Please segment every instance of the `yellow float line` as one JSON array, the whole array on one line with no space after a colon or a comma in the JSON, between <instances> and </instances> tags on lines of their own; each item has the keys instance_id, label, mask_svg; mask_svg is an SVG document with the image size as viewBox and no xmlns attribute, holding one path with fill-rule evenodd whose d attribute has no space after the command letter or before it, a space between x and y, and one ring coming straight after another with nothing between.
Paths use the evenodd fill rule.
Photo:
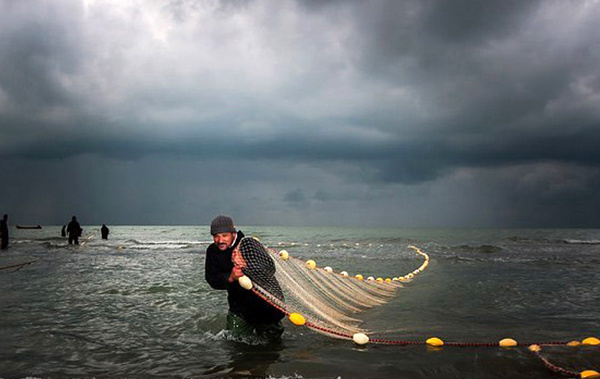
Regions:
<instances>
[{"instance_id":1,"label":"yellow float line","mask_svg":"<svg viewBox=\"0 0 600 379\"><path fill-rule=\"evenodd\" d=\"M371 339L364 333L356 333L352 336L331 332L341 337L351 339L358 345L364 345L370 342L376 343L405 345L414 344L425 344L433 348L440 348L444 346L475 347L491 347L496 346L504 348L510 348L519 346L518 342L511 338L505 338L496 343L458 343L460 342L446 343L438 337L430 337L425 341L401 341L378 339ZM574 341L563 343L529 344L529 350L542 360L547 367L552 370L559 373L574 376L578 376L583 379L600 378L600 373L593 370L585 370L580 372L570 371L552 364L549 360L540 355L541 345L553 345L576 346L583 345L596 346L600 345L600 340L594 337L589 337L580 342ZM371 276L367 278L367 281L376 281L382 283L390 283L394 281L406 281L411 279L416 275L422 272L428 267L430 259L428 255L415 246L411 245L408 247L414 250L418 254L426 258L421 266L413 271L403 276L384 279L380 277L375 279ZM289 320L295 325L300 326L304 325L311 326L300 313L288 313ZM318 269L315 261L311 259L306 261L305 266L310 270ZM363 280L363 276L359 273L352 277L345 271L341 271L338 275ZM285 250L281 250L279 253L280 258L284 260L290 259L289 253ZM330 274L334 271L328 266L322 269Z\"/></svg>"},{"instance_id":2,"label":"yellow float line","mask_svg":"<svg viewBox=\"0 0 600 379\"><path fill-rule=\"evenodd\" d=\"M408 247L414 250L418 254L424 257L425 259L421 266L414 270L404 275L399 276L397 277L389 278L378 277L376 280L373 276L369 276L365 281L372 282L386 283L390 284L397 281L404 282L411 280L418 274L424 271L429 266L429 256L417 247L410 245ZM365 280L363 274L357 274L353 276L350 276L347 271L340 271L339 276L353 278L361 281ZM316 260L310 259L305 262L305 266L310 270L318 269ZM286 260L290 258L290 256L287 250L281 250L277 253L282 260ZM333 268L327 266L322 269L328 273L334 273Z\"/></svg>"}]
</instances>

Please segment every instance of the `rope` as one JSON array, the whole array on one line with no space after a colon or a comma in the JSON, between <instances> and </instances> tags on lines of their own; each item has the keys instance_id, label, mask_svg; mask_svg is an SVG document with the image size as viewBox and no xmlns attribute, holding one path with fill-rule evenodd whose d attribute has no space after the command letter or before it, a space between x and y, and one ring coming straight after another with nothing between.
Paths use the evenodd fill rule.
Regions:
<instances>
[{"instance_id":1,"label":"rope","mask_svg":"<svg viewBox=\"0 0 600 379\"><path fill-rule=\"evenodd\" d=\"M0 270L3 270L18 267L15 271L15 272L19 270L23 267L32 263L36 262L36 260L31 260L33 261L29 261L17 264L5 266L0 267Z\"/></svg>"},{"instance_id":2,"label":"rope","mask_svg":"<svg viewBox=\"0 0 600 379\"><path fill-rule=\"evenodd\" d=\"M492 348L493 347L526 347L550 370L558 374L572 377L583 378L600 378L600 374L596 371L590 370L579 372L567 369L556 365L540 354L541 346L566 346L576 341L565 342L561 341L519 343L511 339L507 339L497 342L444 342L436 338L431 338L427 340L397 340L382 338L369 338L363 335L366 341L361 342L355 338L359 333L353 335L322 326L308 320L304 320L301 324L293 322L297 325L304 325L318 332L337 338L349 340L354 340L358 344L370 343L392 345L426 345L434 347L440 347L444 346L469 348L478 347ZM263 289L258 286L252 286L251 291L291 319L292 312L287 308L287 304L280 299L276 298ZM403 277L395 278L400 280L411 279L417 274L426 269L429 263L429 256L418 248L414 246L408 246L426 259L420 267ZM371 280L370 283L377 287L391 283ZM357 278L350 276L346 275L338 275L347 277L348 280L357 280ZM590 338L596 340L589 345L598 345L598 340L594 338ZM293 257L288 257L285 251L286 257L282 259L293 259ZM314 264L312 260L313 265L311 269L315 269ZM272 249L271 253L276 253ZM586 344L586 340L581 343Z\"/></svg>"},{"instance_id":3,"label":"rope","mask_svg":"<svg viewBox=\"0 0 600 379\"><path fill-rule=\"evenodd\" d=\"M552 363L546 358L540 354L541 348L539 345L532 345L529 349L536 357L540 359L547 368L552 371L566 376L570 376L579 377L581 373L562 368Z\"/></svg>"}]
</instances>

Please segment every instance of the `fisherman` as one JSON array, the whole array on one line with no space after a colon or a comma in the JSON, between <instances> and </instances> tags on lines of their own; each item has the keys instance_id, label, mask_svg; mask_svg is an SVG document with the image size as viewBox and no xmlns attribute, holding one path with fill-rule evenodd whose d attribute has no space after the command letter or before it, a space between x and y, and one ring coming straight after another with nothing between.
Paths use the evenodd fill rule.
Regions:
<instances>
[{"instance_id":1,"label":"fisherman","mask_svg":"<svg viewBox=\"0 0 600 379\"><path fill-rule=\"evenodd\" d=\"M108 240L108 235L110 231L108 227L104 224L102 224L101 231L101 238L106 240L107 238Z\"/></svg>"},{"instance_id":2,"label":"fisherman","mask_svg":"<svg viewBox=\"0 0 600 379\"><path fill-rule=\"evenodd\" d=\"M213 238L213 243L206 249L205 272L205 278L211 287L218 290L227 290L229 309L226 329L231 331L237 337L256 335L273 341L278 340L283 332L283 326L280 321L284 314L278 315L269 314L270 308L276 310L252 292L242 288L237 280L244 275L240 265L234 265L232 258L233 252L244 238L244 234L236 229L232 218L225 215L219 215L211 223L210 232Z\"/></svg>"},{"instance_id":3,"label":"fisherman","mask_svg":"<svg viewBox=\"0 0 600 379\"><path fill-rule=\"evenodd\" d=\"M3 250L8 248L9 239L8 222L8 215L4 213L2 220L0 220L0 233L1 243L0 248Z\"/></svg>"},{"instance_id":4,"label":"fisherman","mask_svg":"<svg viewBox=\"0 0 600 379\"><path fill-rule=\"evenodd\" d=\"M77 221L77 220L76 216L72 216L72 218L71 222L67 225L68 243L69 245L74 243L74 244L78 245L79 243L78 239L82 232L82 229Z\"/></svg>"}]
</instances>

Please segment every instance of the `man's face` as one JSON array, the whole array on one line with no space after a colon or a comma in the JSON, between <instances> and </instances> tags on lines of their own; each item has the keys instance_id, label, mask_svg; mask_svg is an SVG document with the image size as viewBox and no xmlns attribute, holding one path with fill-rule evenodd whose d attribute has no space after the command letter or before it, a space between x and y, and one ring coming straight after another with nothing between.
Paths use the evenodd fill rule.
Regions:
<instances>
[{"instance_id":1,"label":"man's face","mask_svg":"<svg viewBox=\"0 0 600 379\"><path fill-rule=\"evenodd\" d=\"M232 232L230 233L220 233L213 235L213 240L214 242L217 246L219 250L224 251L231 247L235 239L236 235L236 233Z\"/></svg>"}]
</instances>

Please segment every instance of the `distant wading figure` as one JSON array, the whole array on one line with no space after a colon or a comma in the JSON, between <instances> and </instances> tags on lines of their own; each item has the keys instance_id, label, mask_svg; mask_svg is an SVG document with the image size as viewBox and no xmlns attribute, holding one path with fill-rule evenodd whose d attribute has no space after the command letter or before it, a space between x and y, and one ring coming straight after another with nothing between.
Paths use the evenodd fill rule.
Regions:
<instances>
[{"instance_id":1,"label":"distant wading figure","mask_svg":"<svg viewBox=\"0 0 600 379\"><path fill-rule=\"evenodd\" d=\"M8 215L4 213L2 220L0 220L0 232L1 244L0 246L2 250L7 249L9 241L8 220Z\"/></svg>"},{"instance_id":2,"label":"distant wading figure","mask_svg":"<svg viewBox=\"0 0 600 379\"><path fill-rule=\"evenodd\" d=\"M68 225L67 228L68 240L68 244L74 244L78 245L79 243L78 239L82 232L80 225L77 221L76 216L73 216L71 221Z\"/></svg>"},{"instance_id":3,"label":"distant wading figure","mask_svg":"<svg viewBox=\"0 0 600 379\"><path fill-rule=\"evenodd\" d=\"M66 237L66 225L63 225L61 231L61 235L62 237Z\"/></svg>"},{"instance_id":4,"label":"distant wading figure","mask_svg":"<svg viewBox=\"0 0 600 379\"><path fill-rule=\"evenodd\" d=\"M103 239L108 239L108 236L110 232L109 228L104 224L102 224L101 231L102 240Z\"/></svg>"}]
</instances>

